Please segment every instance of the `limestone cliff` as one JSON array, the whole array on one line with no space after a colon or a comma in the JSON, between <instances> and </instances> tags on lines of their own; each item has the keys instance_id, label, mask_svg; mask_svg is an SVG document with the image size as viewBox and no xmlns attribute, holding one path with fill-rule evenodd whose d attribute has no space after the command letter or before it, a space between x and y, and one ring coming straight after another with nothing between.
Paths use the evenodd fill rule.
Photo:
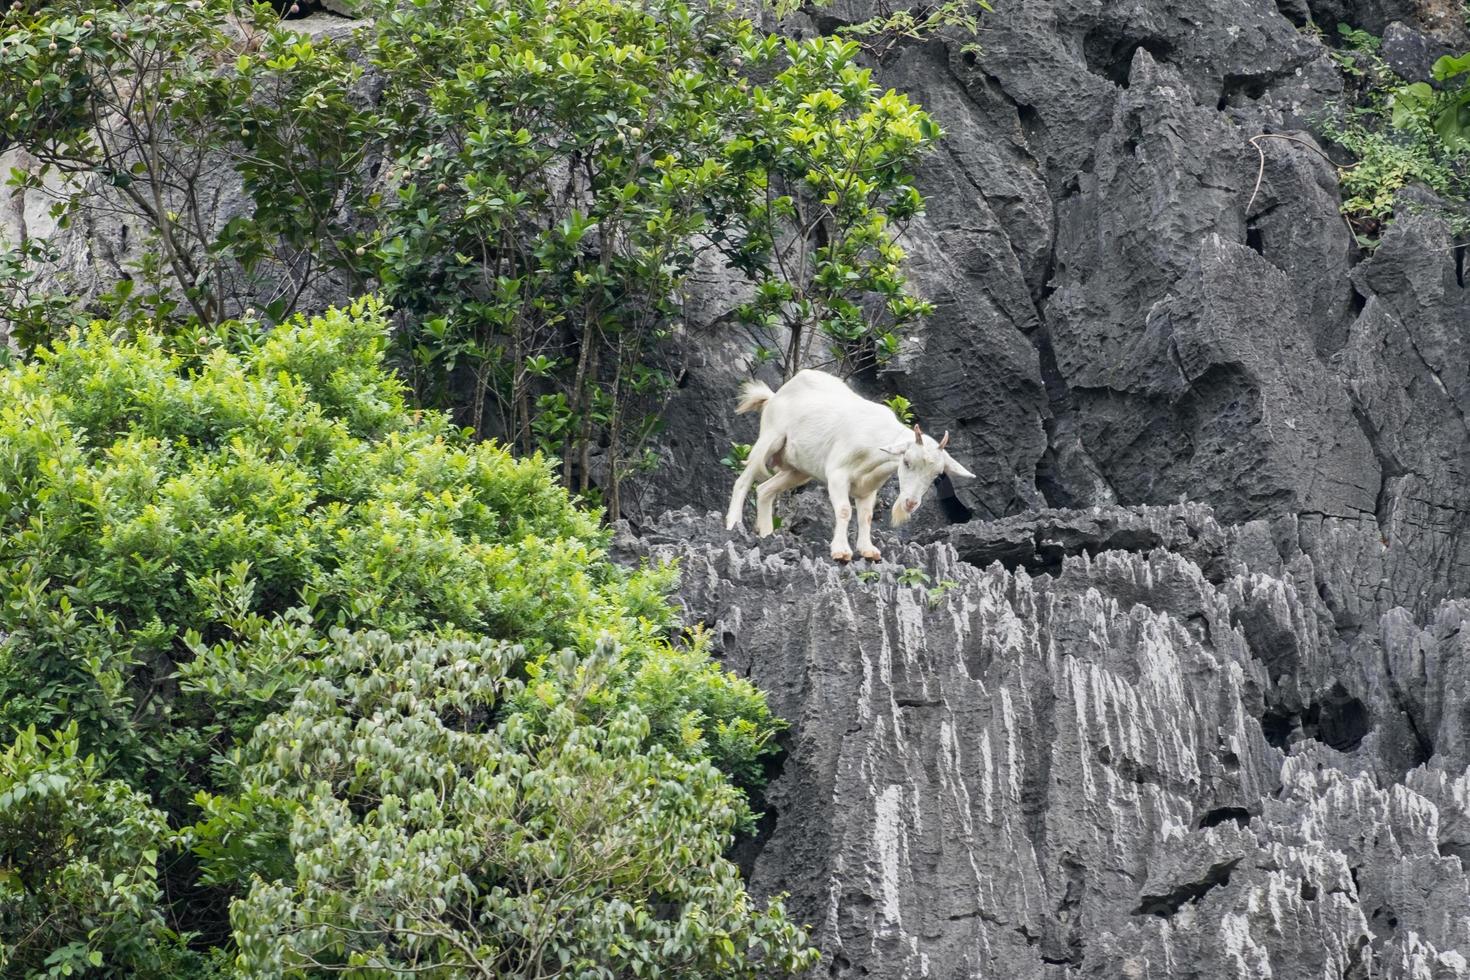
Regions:
<instances>
[{"instance_id":1,"label":"limestone cliff","mask_svg":"<svg viewBox=\"0 0 1470 980\"><path fill-rule=\"evenodd\" d=\"M1203 506L1042 513L1010 522L961 526L934 543L905 545L873 574L831 563L817 547L787 536L730 539L716 519L684 511L619 542L626 557L678 558L688 619L712 629L728 666L756 681L793 725L778 776L768 789L760 838L742 848L753 889L787 893L826 954L823 970L836 977L1430 978L1470 976L1470 886L1461 859L1470 855L1469 601L1442 601L1419 617L1387 603L1361 605L1350 630L1329 598L1351 556L1319 529L1315 542L1340 560L1318 561L1300 547L1309 534L1294 521L1221 527Z\"/></svg>"}]
</instances>

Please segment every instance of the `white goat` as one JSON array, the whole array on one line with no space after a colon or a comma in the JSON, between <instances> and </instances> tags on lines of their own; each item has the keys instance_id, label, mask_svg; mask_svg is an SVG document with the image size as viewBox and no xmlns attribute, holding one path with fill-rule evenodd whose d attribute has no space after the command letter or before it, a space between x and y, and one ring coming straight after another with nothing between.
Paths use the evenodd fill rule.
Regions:
<instances>
[{"instance_id":1,"label":"white goat","mask_svg":"<svg viewBox=\"0 0 1470 980\"><path fill-rule=\"evenodd\" d=\"M893 525L902 524L917 509L926 490L940 473L967 478L974 476L947 453L948 433L937 443L916 425L908 429L887 406L863 399L839 379L822 371L802 370L775 392L758 380L744 384L736 414L761 409L760 432L734 488L726 519L728 530L742 526L744 503L754 480L768 476L757 489L757 534L763 537L773 532L773 506L777 495L815 479L826 484L836 519L831 548L833 560L851 561L847 530L852 513L849 496L856 498L859 554L873 561L881 557L870 536L877 491L897 471L900 491L891 511Z\"/></svg>"}]
</instances>

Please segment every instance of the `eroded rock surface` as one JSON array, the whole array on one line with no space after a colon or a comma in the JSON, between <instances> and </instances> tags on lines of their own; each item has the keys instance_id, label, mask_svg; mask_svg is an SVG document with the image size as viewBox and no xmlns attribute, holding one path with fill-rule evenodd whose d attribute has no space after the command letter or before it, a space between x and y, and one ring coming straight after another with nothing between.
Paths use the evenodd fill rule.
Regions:
<instances>
[{"instance_id":1,"label":"eroded rock surface","mask_svg":"<svg viewBox=\"0 0 1470 980\"><path fill-rule=\"evenodd\" d=\"M1470 884L1461 858L1470 856L1470 601L1441 601L1421 617L1385 601L1336 610L1330 596L1346 587L1335 562L1316 562L1299 544L1307 536L1320 554L1346 538L1284 522L1222 526L1207 507L1193 506L1056 511L957 527L942 541L894 546L881 566L838 566L801 538L728 536L715 516L682 510L617 543L625 558L678 558L687 618L711 628L727 665L767 689L774 709L792 722L783 766L766 794L761 840L742 849L754 890L787 893L826 954L822 971L834 977L1340 978L1470 976Z\"/></svg>"}]
</instances>

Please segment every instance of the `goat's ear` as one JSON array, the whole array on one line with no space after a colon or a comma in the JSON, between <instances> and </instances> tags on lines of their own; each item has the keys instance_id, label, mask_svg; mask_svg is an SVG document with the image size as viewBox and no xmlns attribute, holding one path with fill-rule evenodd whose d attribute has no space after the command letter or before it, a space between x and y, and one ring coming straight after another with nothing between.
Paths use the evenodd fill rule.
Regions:
<instances>
[{"instance_id":1,"label":"goat's ear","mask_svg":"<svg viewBox=\"0 0 1470 980\"><path fill-rule=\"evenodd\" d=\"M878 447L880 452L894 456L902 456L912 444L905 439L894 443L888 446Z\"/></svg>"},{"instance_id":2,"label":"goat's ear","mask_svg":"<svg viewBox=\"0 0 1470 980\"><path fill-rule=\"evenodd\" d=\"M951 477L974 478L975 474L970 471L960 464L951 456L946 452L944 455L944 473Z\"/></svg>"}]
</instances>

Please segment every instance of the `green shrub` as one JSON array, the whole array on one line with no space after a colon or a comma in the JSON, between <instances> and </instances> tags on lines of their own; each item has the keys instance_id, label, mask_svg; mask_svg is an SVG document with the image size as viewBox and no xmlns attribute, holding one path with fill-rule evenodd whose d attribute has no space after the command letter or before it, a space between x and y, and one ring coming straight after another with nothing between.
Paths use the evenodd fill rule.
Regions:
<instances>
[{"instance_id":1,"label":"green shrub","mask_svg":"<svg viewBox=\"0 0 1470 980\"><path fill-rule=\"evenodd\" d=\"M241 745L282 730L280 716L341 652L328 630L376 630L393 639L486 637L514 644L513 662L496 661L495 684L525 689L501 705L528 732L546 731L573 693L546 658L603 656L605 681L582 701L596 709L588 724L628 711L642 718L637 748L670 772L701 773L713 763L738 780L754 781L776 725L757 690L711 665L703 644L671 644L670 569L621 570L605 557L606 530L571 502L543 457L513 458L502 446L472 442L441 414L412 411L383 360L389 330L381 306L364 300L350 309L293 321L265 334L245 323L165 337L97 322L0 375L0 725L40 731L68 727L94 773L141 814L165 813L195 849L167 862L170 928L219 938L226 901L258 875L269 882L290 873L292 862L280 843L303 799L277 787L263 796L241 781ZM118 821L114 810L79 794L73 819L99 831ZM719 789L736 826L751 819L740 793ZM13 854L20 825L2 824L0 854ZM57 950L83 941L99 923L54 938ZM171 845L160 818L149 849L161 853ZM6 918L0 942L16 942ZM81 852L101 844L80 834Z\"/></svg>"},{"instance_id":2,"label":"green shrub","mask_svg":"<svg viewBox=\"0 0 1470 980\"><path fill-rule=\"evenodd\" d=\"M1392 124L1399 129L1429 128L1449 151L1462 153L1470 148L1470 53L1459 57L1443 56L1436 60L1431 69L1432 76L1440 88L1436 89L1424 81L1402 86L1395 91L1393 101Z\"/></svg>"},{"instance_id":3,"label":"green shrub","mask_svg":"<svg viewBox=\"0 0 1470 980\"><path fill-rule=\"evenodd\" d=\"M545 666L560 695L541 718L497 714L497 706L517 693L518 650L486 641L392 641L382 634L342 636L289 708L260 726L245 752L245 793L290 804L289 843L295 874L277 882L258 880L232 913L244 976L278 976L329 968L492 977L596 976L753 977L810 966L815 956L775 902L763 911L748 902L735 867L722 857L743 809L738 794L706 760L682 760L662 746L648 747L650 724L644 712L609 695L617 654L554 658Z\"/></svg>"},{"instance_id":4,"label":"green shrub","mask_svg":"<svg viewBox=\"0 0 1470 980\"><path fill-rule=\"evenodd\" d=\"M1435 66L1436 75L1450 86L1440 93L1423 83L1407 84L1386 65L1378 53L1381 39L1341 24L1339 31L1347 46L1334 55L1356 92L1354 103L1336 108L1322 123L1324 135L1354 155L1358 162L1338 169L1344 196L1343 210L1363 243L1371 244L1393 213L1398 192L1411 184L1424 185L1452 205L1464 201L1470 192L1470 149L1457 127L1470 91L1463 87L1463 73L1470 64L1443 57Z\"/></svg>"},{"instance_id":5,"label":"green shrub","mask_svg":"<svg viewBox=\"0 0 1470 980\"><path fill-rule=\"evenodd\" d=\"M707 759L746 789L762 785L765 756L774 750L769 741L775 729L767 711L763 694L749 683L725 671L708 657L708 634L697 628L686 646L664 650L659 657L617 658L603 663L604 683L595 691L577 693L578 698L604 712L629 704L643 714L660 744L686 763ZM528 687L511 702L530 719L542 719L571 695L563 686L566 675L542 669L541 663L528 664ZM753 829L752 814L741 813L742 829Z\"/></svg>"},{"instance_id":6,"label":"green shrub","mask_svg":"<svg viewBox=\"0 0 1470 980\"><path fill-rule=\"evenodd\" d=\"M1446 159L1439 146L1422 133L1389 132L1358 119L1332 134L1332 138L1359 159L1355 166L1340 169L1340 178L1345 197L1343 210L1366 229L1376 230L1391 216L1398 191L1412 184L1424 185L1450 201L1463 199L1464 183L1453 159Z\"/></svg>"},{"instance_id":7,"label":"green shrub","mask_svg":"<svg viewBox=\"0 0 1470 980\"><path fill-rule=\"evenodd\" d=\"M115 341L102 323L38 353L33 362L0 377L0 503L11 516L0 535L0 589L9 599L0 615L9 653L0 680L0 723L49 725L75 718L87 746L104 747L126 771L188 776L199 759L164 743L181 719L212 733L230 721L207 696L237 672L275 679L287 694L309 667L315 626L338 624L382 629L396 636L432 629L516 638L534 655L565 646L588 649L605 630L634 650L650 649L670 619L658 596L661 572L624 576L603 559L596 518L573 507L538 456L518 461L494 444L469 444L441 415L410 412L398 383L381 366L386 328L379 308L367 304L292 324L261 338L234 337L245 353L178 351L154 335ZM171 695L180 665L189 662L182 696Z\"/></svg>"}]
</instances>

